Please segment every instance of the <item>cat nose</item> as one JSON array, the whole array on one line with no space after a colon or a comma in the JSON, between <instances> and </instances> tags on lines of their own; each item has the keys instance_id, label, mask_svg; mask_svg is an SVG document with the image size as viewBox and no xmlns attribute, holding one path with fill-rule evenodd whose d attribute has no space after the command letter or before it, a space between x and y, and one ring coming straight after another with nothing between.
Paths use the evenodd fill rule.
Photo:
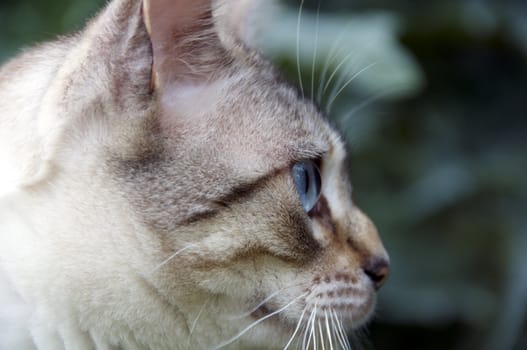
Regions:
<instances>
[{"instance_id":1,"label":"cat nose","mask_svg":"<svg viewBox=\"0 0 527 350\"><path fill-rule=\"evenodd\" d=\"M386 258L382 257L376 257L369 260L363 268L364 273L369 277L372 282L375 289L379 290L388 278L390 268L389 267L389 262Z\"/></svg>"}]
</instances>

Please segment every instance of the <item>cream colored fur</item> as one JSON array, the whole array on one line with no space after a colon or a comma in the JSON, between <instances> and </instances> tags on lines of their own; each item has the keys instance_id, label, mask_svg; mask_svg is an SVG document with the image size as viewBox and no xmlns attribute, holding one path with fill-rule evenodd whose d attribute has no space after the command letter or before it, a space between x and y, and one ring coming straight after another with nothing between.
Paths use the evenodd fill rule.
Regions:
<instances>
[{"instance_id":1,"label":"cream colored fur","mask_svg":"<svg viewBox=\"0 0 527 350\"><path fill-rule=\"evenodd\" d=\"M1 67L0 81L0 349L102 349L281 349L291 340L302 345L304 328L336 321L327 314L334 311L343 332L359 327L370 317L375 301L374 284L366 271L371 261L388 261L372 222L352 203L342 140L316 108L281 78L272 66L244 43L246 25L241 24L251 3L174 0L114 0L78 35L30 50ZM320 158L324 201L309 215L303 211L289 170L299 160ZM317 341L343 348L347 344L336 331ZM203 21L203 27L177 27L179 22L200 23L208 7L215 14ZM191 6L196 6L196 21L179 18ZM181 33L173 51L168 33ZM253 329L237 337L242 331L253 324ZM269 320L253 323L269 315ZM282 311L270 318L270 312Z\"/></svg>"}]
</instances>

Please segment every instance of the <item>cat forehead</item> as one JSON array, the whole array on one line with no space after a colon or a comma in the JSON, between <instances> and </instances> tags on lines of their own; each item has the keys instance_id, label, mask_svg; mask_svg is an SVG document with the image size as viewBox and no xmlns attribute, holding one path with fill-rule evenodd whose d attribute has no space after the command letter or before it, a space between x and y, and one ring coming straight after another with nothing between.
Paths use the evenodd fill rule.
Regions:
<instances>
[{"instance_id":1,"label":"cat forehead","mask_svg":"<svg viewBox=\"0 0 527 350\"><path fill-rule=\"evenodd\" d=\"M208 155L220 157L224 160L253 171L262 172L271 171L301 159L318 158L341 144L340 137L330 126L326 119L312 103L298 96L297 91L284 82L263 75L245 73L244 75L230 75L205 84L193 84L181 85L162 97L162 128L168 135L167 139L174 149L181 149L182 143L192 144L191 150L203 149Z\"/></svg>"}]
</instances>

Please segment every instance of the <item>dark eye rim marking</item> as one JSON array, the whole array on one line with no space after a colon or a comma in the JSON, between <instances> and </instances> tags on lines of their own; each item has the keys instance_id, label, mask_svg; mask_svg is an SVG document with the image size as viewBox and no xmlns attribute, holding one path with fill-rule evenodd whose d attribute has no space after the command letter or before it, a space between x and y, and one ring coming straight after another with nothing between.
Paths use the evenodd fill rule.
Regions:
<instances>
[{"instance_id":1,"label":"dark eye rim marking","mask_svg":"<svg viewBox=\"0 0 527 350\"><path fill-rule=\"evenodd\" d=\"M186 225L190 225L197 222L214 218L223 208L227 208L234 203L248 197L258 190L261 186L271 178L277 175L281 171L276 171L261 177L251 182L243 183L232 188L229 192L218 198L209 200L210 208L201 212L195 214L180 223L182 226Z\"/></svg>"},{"instance_id":2,"label":"dark eye rim marking","mask_svg":"<svg viewBox=\"0 0 527 350\"><path fill-rule=\"evenodd\" d=\"M318 202L308 214L311 219L317 218L321 224L331 231L333 235L337 235L337 228L332 216L331 210L330 210L328 202L325 196L321 195Z\"/></svg>"},{"instance_id":3,"label":"dark eye rim marking","mask_svg":"<svg viewBox=\"0 0 527 350\"><path fill-rule=\"evenodd\" d=\"M285 173L291 173L291 168L299 161L295 160L291 160L289 164L254 179L244 182L239 185L232 188L220 197L208 199L210 207L203 210L175 223L178 226L183 226L192 225L203 220L209 220L215 217L224 209L241 200L250 196L265 184L268 180ZM156 156L141 157L130 159L121 159L117 157L111 160L117 164L118 173L124 178L139 176L151 169L155 165L166 161L166 158L155 155ZM316 152L314 156L306 159L315 163L320 170L321 159L326 152Z\"/></svg>"}]
</instances>

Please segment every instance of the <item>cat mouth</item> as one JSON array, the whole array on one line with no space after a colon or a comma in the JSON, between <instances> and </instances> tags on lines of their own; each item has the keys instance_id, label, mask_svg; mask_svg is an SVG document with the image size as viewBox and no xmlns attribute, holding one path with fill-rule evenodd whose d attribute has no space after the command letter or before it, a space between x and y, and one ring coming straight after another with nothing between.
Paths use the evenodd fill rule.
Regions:
<instances>
[{"instance_id":1,"label":"cat mouth","mask_svg":"<svg viewBox=\"0 0 527 350\"><path fill-rule=\"evenodd\" d=\"M338 302L315 303L307 302L301 315L295 320L285 317L281 317L280 313L281 309L273 307L268 304L264 304L255 310L250 314L253 319L258 320L265 320L272 323L293 327L298 325L303 319L306 323L311 317L323 321L327 319L334 319L335 322L341 322L346 329L350 330L358 328L365 324L371 317L376 301L376 295L374 292L361 295L362 297L345 300Z\"/></svg>"},{"instance_id":2,"label":"cat mouth","mask_svg":"<svg viewBox=\"0 0 527 350\"><path fill-rule=\"evenodd\" d=\"M264 317L268 317L275 312L277 311L271 308L266 304L264 304L257 309L251 313L251 316L256 319L260 319Z\"/></svg>"},{"instance_id":3,"label":"cat mouth","mask_svg":"<svg viewBox=\"0 0 527 350\"><path fill-rule=\"evenodd\" d=\"M273 330L274 334L283 336L286 343L285 347L303 344L308 339L305 349L309 348L311 336L315 350L319 344L321 348L333 349L333 345L340 344L343 349L351 348L349 341L349 336L351 332L361 327L369 320L373 310L376 297L374 292L363 298L343 300L336 302L316 304L304 299L303 313L294 317L289 317L282 314L283 308L275 308L266 303L251 313L252 318L256 319L255 324L263 321Z\"/></svg>"},{"instance_id":4,"label":"cat mouth","mask_svg":"<svg viewBox=\"0 0 527 350\"><path fill-rule=\"evenodd\" d=\"M270 325L279 326L282 328L285 326L288 329L296 326L299 320L290 319L281 315L282 308L276 308L272 307L268 304L264 304L251 313L251 317L257 322L265 320L266 323Z\"/></svg>"}]
</instances>

